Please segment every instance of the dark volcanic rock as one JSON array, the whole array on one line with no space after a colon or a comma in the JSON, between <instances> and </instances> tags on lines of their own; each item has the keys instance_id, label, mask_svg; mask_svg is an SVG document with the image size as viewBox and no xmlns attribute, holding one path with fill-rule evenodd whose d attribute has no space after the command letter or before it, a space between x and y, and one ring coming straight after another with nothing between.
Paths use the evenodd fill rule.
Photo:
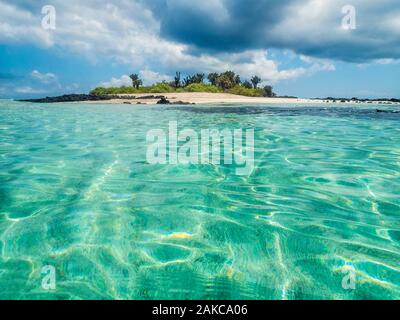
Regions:
<instances>
[{"instance_id":1,"label":"dark volcanic rock","mask_svg":"<svg viewBox=\"0 0 400 320\"><path fill-rule=\"evenodd\" d=\"M381 113L400 113L400 111L390 110L385 110L377 109L376 112Z\"/></svg>"},{"instance_id":2,"label":"dark volcanic rock","mask_svg":"<svg viewBox=\"0 0 400 320\"><path fill-rule=\"evenodd\" d=\"M157 104L170 105L194 105L195 103L186 102L182 101L178 101L172 102L166 99L166 97L162 97L157 103Z\"/></svg>"},{"instance_id":3,"label":"dark volcanic rock","mask_svg":"<svg viewBox=\"0 0 400 320\"><path fill-rule=\"evenodd\" d=\"M68 94L70 95L65 95L53 97L49 97L37 99L33 99L19 100L18 101L26 102L39 103L50 103L71 102L94 101L105 101L115 99L119 99L121 98L117 95L97 95L77 94ZM136 97L134 96L124 96L123 99L132 100L136 99Z\"/></svg>"},{"instance_id":4,"label":"dark volcanic rock","mask_svg":"<svg viewBox=\"0 0 400 320\"><path fill-rule=\"evenodd\" d=\"M148 96L137 97L137 99L144 100L153 100L158 99L162 100L164 98L165 100L165 96L159 95L161 96L150 95L146 95Z\"/></svg>"},{"instance_id":5,"label":"dark volcanic rock","mask_svg":"<svg viewBox=\"0 0 400 320\"><path fill-rule=\"evenodd\" d=\"M46 103L65 102L69 102L90 101L101 101L108 100L112 99L108 96L93 95L79 94L69 94L71 95L66 95L54 97L48 97L44 98L34 99L18 100L21 101L25 102L42 103Z\"/></svg>"},{"instance_id":6,"label":"dark volcanic rock","mask_svg":"<svg viewBox=\"0 0 400 320\"><path fill-rule=\"evenodd\" d=\"M181 101L173 102L169 101L166 97L161 95L159 96L151 95L139 97L134 96L130 96L108 95L102 95L72 94L64 95L60 96L35 99L17 100L22 102L43 103L52 103L73 102L96 101L106 101L116 99L131 100L150 100L159 99L158 104L187 105L191 103ZM124 104L131 104L131 102L124 102ZM136 103L141 105L140 101Z\"/></svg>"},{"instance_id":7,"label":"dark volcanic rock","mask_svg":"<svg viewBox=\"0 0 400 320\"><path fill-rule=\"evenodd\" d=\"M157 103L158 104L162 104L166 105L167 104L171 104L171 103L170 101L166 99L167 98L163 96Z\"/></svg>"},{"instance_id":8,"label":"dark volcanic rock","mask_svg":"<svg viewBox=\"0 0 400 320\"><path fill-rule=\"evenodd\" d=\"M169 104L178 105L195 105L195 103L186 102L182 101L175 101L177 102L173 102Z\"/></svg>"}]
</instances>

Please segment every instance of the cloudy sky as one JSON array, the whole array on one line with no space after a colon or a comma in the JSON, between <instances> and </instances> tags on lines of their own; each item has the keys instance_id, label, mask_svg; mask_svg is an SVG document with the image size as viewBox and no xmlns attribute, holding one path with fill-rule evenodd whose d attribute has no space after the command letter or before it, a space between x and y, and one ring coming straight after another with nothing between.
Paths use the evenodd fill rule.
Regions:
<instances>
[{"instance_id":1,"label":"cloudy sky","mask_svg":"<svg viewBox=\"0 0 400 320\"><path fill-rule=\"evenodd\" d=\"M239 73L245 79L257 74L266 83L273 85L278 94L305 97L400 97L400 0L204 0L200 1L180 0L124 0L116 1L94 0L35 0L0 0L0 97L29 97L74 92L85 92L99 85L105 86L129 84L128 73L139 73L146 83L171 79L176 70L186 74L194 72L221 72L228 69ZM42 7L51 4L56 10L55 30L42 27L43 18ZM343 28L343 20L346 15L342 8L350 3L355 9L355 28Z\"/></svg>"}]
</instances>

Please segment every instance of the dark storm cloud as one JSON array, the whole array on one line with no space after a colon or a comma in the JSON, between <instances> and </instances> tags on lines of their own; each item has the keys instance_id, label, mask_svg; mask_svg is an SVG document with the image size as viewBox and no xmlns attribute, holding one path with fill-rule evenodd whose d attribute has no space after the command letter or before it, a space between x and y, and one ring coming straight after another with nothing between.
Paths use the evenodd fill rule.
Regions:
<instances>
[{"instance_id":1,"label":"dark storm cloud","mask_svg":"<svg viewBox=\"0 0 400 320\"><path fill-rule=\"evenodd\" d=\"M340 25L344 15L341 10L347 3L342 0L323 0L319 1L303 0L204 0L200 2L177 0L154 0L146 3L160 21L162 37L190 45L193 51L239 52L249 49L265 49L272 48L289 49L301 54L324 58L329 58L347 61L360 62L377 59L400 59L400 26L398 22L400 18L400 5L398 0L368 1L356 0L352 1L357 11L357 30L343 30Z\"/></svg>"},{"instance_id":2,"label":"dark storm cloud","mask_svg":"<svg viewBox=\"0 0 400 320\"><path fill-rule=\"evenodd\" d=\"M220 51L243 51L241 50L262 46L265 39L261 36L260 31L272 26L280 20L284 8L295 0L286 1L284 5L281 0L274 0L218 1L207 1L196 4L192 2L160 0L157 0L148 5L161 23L161 35L167 38L193 45L206 49ZM223 4L223 12L220 4Z\"/></svg>"}]
</instances>

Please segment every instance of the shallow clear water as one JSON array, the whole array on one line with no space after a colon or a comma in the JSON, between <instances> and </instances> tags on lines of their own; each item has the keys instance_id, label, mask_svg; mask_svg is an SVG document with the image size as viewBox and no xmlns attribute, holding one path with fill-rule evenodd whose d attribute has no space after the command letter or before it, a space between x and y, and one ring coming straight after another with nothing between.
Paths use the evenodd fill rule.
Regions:
<instances>
[{"instance_id":1,"label":"shallow clear water","mask_svg":"<svg viewBox=\"0 0 400 320\"><path fill-rule=\"evenodd\" d=\"M0 100L0 298L23 299L356 299L400 299L400 113L376 113L376 106L320 106L194 107L82 105L78 104L36 105ZM155 128L167 129L169 121L177 121L179 128L255 128L255 168L250 176L237 176L232 165L151 165L146 162L146 132ZM56 290L48 291L42 288L42 266L53 265L56 271ZM349 274L350 267L355 269L355 290L345 290L342 285L343 277ZM398 106L380 106L379 109L400 110Z\"/></svg>"}]
</instances>

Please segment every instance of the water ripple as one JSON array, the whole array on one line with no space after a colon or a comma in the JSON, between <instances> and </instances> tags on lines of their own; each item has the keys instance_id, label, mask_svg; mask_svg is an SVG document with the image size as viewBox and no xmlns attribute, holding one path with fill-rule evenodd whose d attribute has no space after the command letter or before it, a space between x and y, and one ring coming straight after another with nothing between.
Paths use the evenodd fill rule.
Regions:
<instances>
[{"instance_id":1,"label":"water ripple","mask_svg":"<svg viewBox=\"0 0 400 320\"><path fill-rule=\"evenodd\" d=\"M0 101L0 298L23 299L368 299L400 299L400 199L400 131L398 127L399 113L395 106L354 107L344 106L308 106L146 107L63 104L44 106ZM237 176L233 167L225 165L150 165L146 163L145 133L152 128L168 128L168 121L178 121L179 128L255 128L255 167L251 176ZM41 288L41 267L53 265L57 272L57 290L49 293ZM342 280L351 266L356 272L356 290L343 290Z\"/></svg>"}]
</instances>

